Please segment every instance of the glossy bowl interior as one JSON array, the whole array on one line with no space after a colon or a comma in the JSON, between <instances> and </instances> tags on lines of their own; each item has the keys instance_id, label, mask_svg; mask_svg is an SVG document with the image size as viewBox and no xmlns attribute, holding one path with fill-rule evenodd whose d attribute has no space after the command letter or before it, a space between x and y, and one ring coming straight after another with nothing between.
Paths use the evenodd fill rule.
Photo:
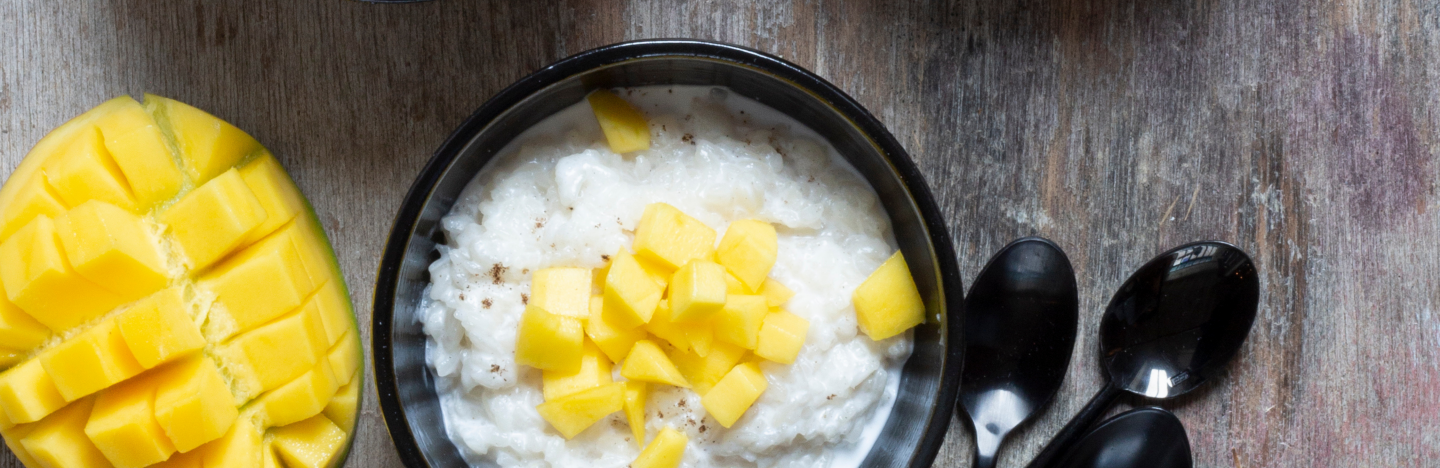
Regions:
<instances>
[{"instance_id":1,"label":"glossy bowl interior","mask_svg":"<svg viewBox=\"0 0 1440 468\"><path fill-rule=\"evenodd\" d=\"M382 411L399 454L409 467L465 466L446 432L432 372L425 362L426 338L414 314L429 280L428 265L439 257L435 247L444 237L438 223L478 172L514 137L549 116L582 100L593 89L655 85L719 85L783 112L822 135L872 184L891 220L896 237L927 306L927 322L916 328L914 353L904 366L898 395L889 419L863 466L929 466L943 440L954 407L961 360L962 285L947 228L918 170L890 133L856 102L822 79L777 57L736 46L688 40L654 40L618 44L580 53L530 75L496 95L465 122L434 155L405 198L384 251L374 297L373 359Z\"/></svg>"}]
</instances>

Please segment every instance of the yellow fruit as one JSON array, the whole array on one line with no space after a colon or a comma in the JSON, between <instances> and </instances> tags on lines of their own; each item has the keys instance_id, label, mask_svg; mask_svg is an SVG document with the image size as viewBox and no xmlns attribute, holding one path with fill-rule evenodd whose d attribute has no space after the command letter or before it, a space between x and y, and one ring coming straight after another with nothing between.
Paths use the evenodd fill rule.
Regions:
<instances>
[{"instance_id":1,"label":"yellow fruit","mask_svg":"<svg viewBox=\"0 0 1440 468\"><path fill-rule=\"evenodd\" d=\"M144 377L133 379L106 389L94 399L94 405L84 429L85 434L101 453L117 468L139 468L166 460L177 450L154 417L156 383L152 373Z\"/></svg>"},{"instance_id":2,"label":"yellow fruit","mask_svg":"<svg viewBox=\"0 0 1440 468\"><path fill-rule=\"evenodd\" d=\"M643 329L619 326L606 319L603 313L603 296L592 296L590 303L590 316L584 325L586 334L595 345L613 362L622 360L628 355L631 348L638 340L645 338L647 332Z\"/></svg>"},{"instance_id":3,"label":"yellow fruit","mask_svg":"<svg viewBox=\"0 0 1440 468\"><path fill-rule=\"evenodd\" d=\"M271 443L284 466L291 468L326 468L331 459L341 451L347 438L346 433L322 415L318 415L303 421L273 430L273 439Z\"/></svg>"},{"instance_id":4,"label":"yellow fruit","mask_svg":"<svg viewBox=\"0 0 1440 468\"><path fill-rule=\"evenodd\" d=\"M634 462L629 467L634 468L673 468L678 467L682 459L685 448L688 442L688 437L667 425L656 437L655 440L645 447Z\"/></svg>"},{"instance_id":5,"label":"yellow fruit","mask_svg":"<svg viewBox=\"0 0 1440 468\"><path fill-rule=\"evenodd\" d=\"M716 232L705 224L685 214L678 209L666 203L653 203L646 206L635 232L634 247L638 255L661 264L670 269L677 269L694 259L709 259L715 250Z\"/></svg>"},{"instance_id":6,"label":"yellow fruit","mask_svg":"<svg viewBox=\"0 0 1440 468\"><path fill-rule=\"evenodd\" d=\"M254 467L262 463L262 440L274 439L275 428L255 427L253 421L283 424L325 413L353 424L359 385L340 393L341 383L362 381L359 334L338 265L314 213L275 157L242 131L193 107L152 95L142 104L122 95L58 127L37 143L0 189L0 434L26 467L97 466ZM314 452L330 465L339 452Z\"/></svg>"},{"instance_id":7,"label":"yellow fruit","mask_svg":"<svg viewBox=\"0 0 1440 468\"><path fill-rule=\"evenodd\" d=\"M548 401L536 407L539 414L568 440L579 434L599 420L623 408L624 396L624 383L615 382Z\"/></svg>"},{"instance_id":8,"label":"yellow fruit","mask_svg":"<svg viewBox=\"0 0 1440 468\"><path fill-rule=\"evenodd\" d=\"M776 261L778 250L776 231L772 225L763 221L748 219L736 221L730 224L716 251L716 258L751 290L759 290Z\"/></svg>"},{"instance_id":9,"label":"yellow fruit","mask_svg":"<svg viewBox=\"0 0 1440 468\"><path fill-rule=\"evenodd\" d=\"M794 296L794 292L784 285L773 278L767 278L762 285L758 293L766 298L766 302L769 307L778 307L785 304Z\"/></svg>"},{"instance_id":10,"label":"yellow fruit","mask_svg":"<svg viewBox=\"0 0 1440 468\"><path fill-rule=\"evenodd\" d=\"M710 416L727 429L732 426L769 386L756 363L745 363L736 366L731 370L708 392L702 398L702 404Z\"/></svg>"},{"instance_id":11,"label":"yellow fruit","mask_svg":"<svg viewBox=\"0 0 1440 468\"><path fill-rule=\"evenodd\" d=\"M726 300L725 267L707 260L700 259L690 261L675 273L670 283L669 298L673 322L682 323L702 322L709 319L724 306Z\"/></svg>"},{"instance_id":12,"label":"yellow fruit","mask_svg":"<svg viewBox=\"0 0 1440 468\"><path fill-rule=\"evenodd\" d=\"M808 331L809 322L805 319L782 309L767 315L764 320L758 338L758 344L755 350L755 355L773 362L788 364L792 364L800 351Z\"/></svg>"},{"instance_id":13,"label":"yellow fruit","mask_svg":"<svg viewBox=\"0 0 1440 468\"><path fill-rule=\"evenodd\" d=\"M591 272L584 268L556 267L537 270L532 277L529 304L551 313L583 320L589 316L589 301L591 289Z\"/></svg>"},{"instance_id":14,"label":"yellow fruit","mask_svg":"<svg viewBox=\"0 0 1440 468\"><path fill-rule=\"evenodd\" d=\"M758 334L765 316L769 311L764 297L756 295L737 295L729 295L725 305L714 319L714 331L716 340L737 345L743 348L754 350L758 344Z\"/></svg>"},{"instance_id":15,"label":"yellow fruit","mask_svg":"<svg viewBox=\"0 0 1440 468\"><path fill-rule=\"evenodd\" d=\"M612 151L622 153L645 150L650 147L650 135L648 125L643 115L635 108L623 99L608 90L595 90L587 98Z\"/></svg>"},{"instance_id":16,"label":"yellow fruit","mask_svg":"<svg viewBox=\"0 0 1440 468\"><path fill-rule=\"evenodd\" d=\"M516 363L533 367L539 369L572 372L580 369L584 336L582 323L578 319L550 313L533 305L529 305L522 316L516 339Z\"/></svg>"},{"instance_id":17,"label":"yellow fruit","mask_svg":"<svg viewBox=\"0 0 1440 468\"><path fill-rule=\"evenodd\" d=\"M661 300L650 320L642 329L657 337L661 338L675 347L681 349L689 349L689 340L686 334L686 328L671 321L672 311L667 300Z\"/></svg>"},{"instance_id":18,"label":"yellow fruit","mask_svg":"<svg viewBox=\"0 0 1440 468\"><path fill-rule=\"evenodd\" d=\"M661 298L662 289L657 285L628 251L623 247L613 257L605 282L603 303L605 318L612 323L624 328L633 328L647 323L652 316Z\"/></svg>"},{"instance_id":19,"label":"yellow fruit","mask_svg":"<svg viewBox=\"0 0 1440 468\"><path fill-rule=\"evenodd\" d=\"M329 402L323 412L326 418L330 420L348 433L352 433L355 425L356 410L358 403L360 387L363 383L359 380L363 377L357 373L349 382L336 391L336 395Z\"/></svg>"},{"instance_id":20,"label":"yellow fruit","mask_svg":"<svg viewBox=\"0 0 1440 468\"><path fill-rule=\"evenodd\" d=\"M542 387L545 400L549 401L585 390L597 387L612 382L612 365L610 359L605 356L595 344L587 341L584 345L579 368L573 372L546 370L542 371Z\"/></svg>"},{"instance_id":21,"label":"yellow fruit","mask_svg":"<svg viewBox=\"0 0 1440 468\"><path fill-rule=\"evenodd\" d=\"M645 441L645 408L650 391L649 383L638 381L626 381L624 389L624 400L623 405L627 420L631 428L634 439L638 447L644 447Z\"/></svg>"},{"instance_id":22,"label":"yellow fruit","mask_svg":"<svg viewBox=\"0 0 1440 468\"><path fill-rule=\"evenodd\" d=\"M641 256L635 256L634 258L644 271L654 280L661 290L667 289L670 281L676 270L660 262Z\"/></svg>"},{"instance_id":23,"label":"yellow fruit","mask_svg":"<svg viewBox=\"0 0 1440 468\"><path fill-rule=\"evenodd\" d=\"M752 295L757 294L757 292L749 288L731 272L727 271L726 280L727 294L732 295Z\"/></svg>"},{"instance_id":24,"label":"yellow fruit","mask_svg":"<svg viewBox=\"0 0 1440 468\"><path fill-rule=\"evenodd\" d=\"M870 275L853 293L852 300L856 310L859 329L875 340L881 340L892 337L924 322L925 308L902 253L898 251Z\"/></svg>"},{"instance_id":25,"label":"yellow fruit","mask_svg":"<svg viewBox=\"0 0 1440 468\"><path fill-rule=\"evenodd\" d=\"M739 363L746 354L747 350L738 346L722 342L716 342L708 355L702 356L692 352L672 352L670 357L686 380L691 383L696 393L702 396L706 394L733 368Z\"/></svg>"},{"instance_id":26,"label":"yellow fruit","mask_svg":"<svg viewBox=\"0 0 1440 468\"><path fill-rule=\"evenodd\" d=\"M55 219L55 226L69 262L81 276L117 294L125 300L134 300L164 288L168 281L168 270L155 238L143 224L140 218L114 205L98 200L89 200Z\"/></svg>"},{"instance_id":27,"label":"yellow fruit","mask_svg":"<svg viewBox=\"0 0 1440 468\"><path fill-rule=\"evenodd\" d=\"M626 379L671 385L684 388L691 388L689 384L684 377L657 344L650 340L642 340L637 342L623 363L621 373Z\"/></svg>"}]
</instances>

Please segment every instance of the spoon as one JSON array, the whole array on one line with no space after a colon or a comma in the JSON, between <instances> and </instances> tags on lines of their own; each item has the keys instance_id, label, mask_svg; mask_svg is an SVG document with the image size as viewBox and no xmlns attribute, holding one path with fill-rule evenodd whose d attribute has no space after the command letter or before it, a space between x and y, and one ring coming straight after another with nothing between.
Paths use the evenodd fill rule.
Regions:
<instances>
[{"instance_id":1,"label":"spoon","mask_svg":"<svg viewBox=\"0 0 1440 468\"><path fill-rule=\"evenodd\" d=\"M1120 288L1112 298L1101 320L1100 335L1102 362L1107 370L1109 381L1051 441L1028 467L1048 468L1069 451L1081 434L1099 418L1123 391L1154 399L1173 398L1193 390L1214 376L1240 348L1255 318L1259 294L1257 274L1253 262L1243 251L1227 243L1208 241L1187 244L1163 253L1142 266Z\"/></svg>"},{"instance_id":2,"label":"spoon","mask_svg":"<svg viewBox=\"0 0 1440 468\"><path fill-rule=\"evenodd\" d=\"M1182 424L1171 412L1155 407L1133 409L1104 422L1084 436L1076 445L1074 450L1061 466L1065 468L1193 468L1193 463L1189 440Z\"/></svg>"},{"instance_id":3,"label":"spoon","mask_svg":"<svg viewBox=\"0 0 1440 468\"><path fill-rule=\"evenodd\" d=\"M965 300L965 349L959 401L970 416L976 436L975 468L990 468L995 465L999 447L1010 431L1028 419L1051 399L1063 380L1076 337L1078 301L1075 275L1067 258L1060 248L1046 239L1031 237L1015 241L1000 250L980 273Z\"/></svg>"}]
</instances>

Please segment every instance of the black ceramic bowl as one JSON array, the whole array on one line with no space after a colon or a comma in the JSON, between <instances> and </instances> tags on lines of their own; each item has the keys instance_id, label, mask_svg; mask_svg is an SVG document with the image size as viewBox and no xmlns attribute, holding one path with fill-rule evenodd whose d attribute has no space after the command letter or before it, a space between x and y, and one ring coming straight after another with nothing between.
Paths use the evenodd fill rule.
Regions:
<instances>
[{"instance_id":1,"label":"black ceramic bowl","mask_svg":"<svg viewBox=\"0 0 1440 468\"><path fill-rule=\"evenodd\" d=\"M877 191L927 307L927 322L916 328L914 353L905 364L892 414L864 463L868 466L930 466L941 444L954 408L961 365L962 286L947 227L919 171L890 133L858 103L819 77L775 56L731 45L687 40L649 40L612 45L577 54L528 76L493 97L464 122L437 151L412 186L398 213L382 259L374 296L373 361L382 411L401 459L411 468L465 466L446 432L432 374L425 361L426 338L414 314L428 281L428 265L437 258L436 243L444 240L438 221L451 209L461 191L492 158L518 134L556 112L578 102L594 89L654 85L718 85L779 110L824 136Z\"/></svg>"}]
</instances>

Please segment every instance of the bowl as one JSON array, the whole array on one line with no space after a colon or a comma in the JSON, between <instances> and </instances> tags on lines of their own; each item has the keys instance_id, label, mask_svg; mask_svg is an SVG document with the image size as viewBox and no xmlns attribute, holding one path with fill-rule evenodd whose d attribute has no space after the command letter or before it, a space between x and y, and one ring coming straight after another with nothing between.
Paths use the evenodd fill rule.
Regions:
<instances>
[{"instance_id":1,"label":"bowl","mask_svg":"<svg viewBox=\"0 0 1440 468\"><path fill-rule=\"evenodd\" d=\"M927 321L914 330L915 350L903 367L899 391L889 419L864 461L864 466L930 466L944 438L956 402L961 364L963 301L962 284L946 224L920 172L892 135L857 102L818 76L777 57L738 46L691 40L646 40L611 45L577 54L527 76L494 96L466 120L434 154L409 191L397 215L382 258L374 295L373 361L381 410L401 459L411 468L466 466L447 434L433 374L425 359L426 337L414 315L429 280L428 266L439 256L435 246L445 240L439 223L474 177L505 145L530 126L579 101L594 89L656 85L718 85L771 107L808 126L824 138L873 186L892 223L895 236L927 307Z\"/></svg>"}]
</instances>

